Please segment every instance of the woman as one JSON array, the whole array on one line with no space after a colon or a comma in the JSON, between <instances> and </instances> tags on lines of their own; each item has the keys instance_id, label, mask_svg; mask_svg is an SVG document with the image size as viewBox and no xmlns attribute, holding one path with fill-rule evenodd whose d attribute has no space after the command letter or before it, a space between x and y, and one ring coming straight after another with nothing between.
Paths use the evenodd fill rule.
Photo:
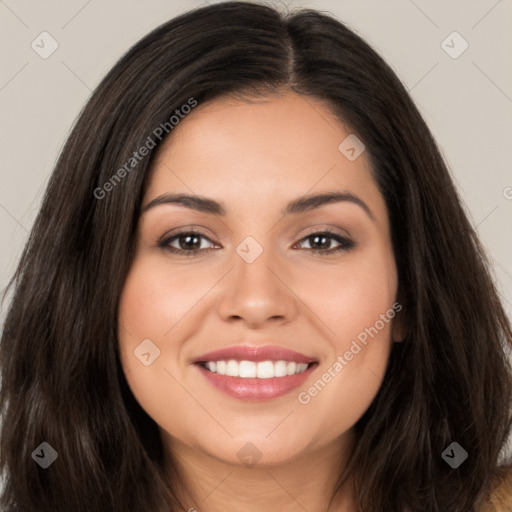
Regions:
<instances>
[{"instance_id":1,"label":"woman","mask_svg":"<svg viewBox=\"0 0 512 512\"><path fill-rule=\"evenodd\" d=\"M87 103L61 154L12 284L14 291L1 342L1 466L6 478L1 510L14 511L306 510L339 512L508 510L507 467L499 456L510 432L511 369L505 353L512 340L511 328L488 271L488 262L429 130L396 75L368 45L340 22L310 9L285 16L267 5L230 2L195 10L166 23L138 42L113 68Z\"/></svg>"}]
</instances>

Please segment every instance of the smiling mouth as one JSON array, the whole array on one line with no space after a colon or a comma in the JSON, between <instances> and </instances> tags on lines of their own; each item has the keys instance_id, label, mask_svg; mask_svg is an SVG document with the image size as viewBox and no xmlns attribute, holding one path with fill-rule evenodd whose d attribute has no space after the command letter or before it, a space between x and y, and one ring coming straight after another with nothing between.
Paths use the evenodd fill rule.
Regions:
<instances>
[{"instance_id":1,"label":"smiling mouth","mask_svg":"<svg viewBox=\"0 0 512 512\"><path fill-rule=\"evenodd\" d=\"M297 363L293 361L280 360L276 361L269 360L257 362L246 360L231 360L206 361L196 363L210 372L231 377L238 377L244 379L254 378L261 379L283 378L303 373L311 366L317 364L316 362L306 363Z\"/></svg>"},{"instance_id":2,"label":"smiling mouth","mask_svg":"<svg viewBox=\"0 0 512 512\"><path fill-rule=\"evenodd\" d=\"M209 384L223 393L240 400L254 402L265 402L288 394L306 382L318 366L319 362L303 363L298 363L291 361L280 360L274 361L269 360L256 362L244 360L221 360L217 361L199 361L194 363Z\"/></svg>"},{"instance_id":3,"label":"smiling mouth","mask_svg":"<svg viewBox=\"0 0 512 512\"><path fill-rule=\"evenodd\" d=\"M278 345L255 346L247 345L238 345L206 353L195 358L192 362L206 381L214 388L237 399L247 401L269 401L288 394L298 387L304 385L319 365L319 361L314 357L291 350Z\"/></svg>"}]
</instances>

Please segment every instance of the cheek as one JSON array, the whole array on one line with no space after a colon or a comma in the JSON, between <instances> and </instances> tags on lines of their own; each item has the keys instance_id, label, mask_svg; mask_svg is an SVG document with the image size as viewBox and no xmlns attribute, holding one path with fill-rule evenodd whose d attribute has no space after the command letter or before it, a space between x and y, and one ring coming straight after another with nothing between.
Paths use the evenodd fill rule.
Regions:
<instances>
[{"instance_id":1,"label":"cheek","mask_svg":"<svg viewBox=\"0 0 512 512\"><path fill-rule=\"evenodd\" d=\"M132 267L126 280L120 301L119 312L119 323L136 338L153 337L159 339L163 337L169 332L179 319L183 318L193 303L199 299L200 295L198 288L194 282L194 275L189 275L188 284L185 288L177 275L171 280L165 278L170 272L161 263L151 258L141 258L140 262L136 261Z\"/></svg>"},{"instance_id":2,"label":"cheek","mask_svg":"<svg viewBox=\"0 0 512 512\"><path fill-rule=\"evenodd\" d=\"M388 251L375 251L362 258L355 254L341 264L315 268L315 278L311 280L312 273L305 272L300 284L296 282L297 294L304 298L307 305L315 314L324 326L323 330L337 353L342 353L349 349L352 340L379 321L378 326L380 339L389 337L392 321L381 323L381 315L385 315L395 302L397 290L397 275L393 255Z\"/></svg>"},{"instance_id":3,"label":"cheek","mask_svg":"<svg viewBox=\"0 0 512 512\"><path fill-rule=\"evenodd\" d=\"M164 278L166 271L158 261L143 258L135 261L127 277L120 299L118 315L119 329L118 328L120 358L127 382L137 402L159 425L171 425L175 423L175 410L190 410L191 402L190 396L177 382L181 380L176 363L176 354L179 354L179 345L173 343L174 334L173 327L181 321L200 297L200 287L189 281L190 286L186 288L181 287L179 279L174 278L172 284Z\"/></svg>"},{"instance_id":4,"label":"cheek","mask_svg":"<svg viewBox=\"0 0 512 512\"><path fill-rule=\"evenodd\" d=\"M119 334L119 347L125 375L135 370L137 375L141 372L147 376L156 374L158 368L162 369L168 354L166 347L171 338L170 332L175 324L186 312L186 290L181 289L177 286L171 286L163 278L164 274L161 265L148 259L141 258L135 261L126 279L120 299L118 312Z\"/></svg>"},{"instance_id":5,"label":"cheek","mask_svg":"<svg viewBox=\"0 0 512 512\"><path fill-rule=\"evenodd\" d=\"M297 401L316 416L324 418L323 428L332 435L349 428L362 416L375 397L382 383L390 353L392 324L397 311L392 307L395 303L397 287L396 267L391 253L377 250L374 256L350 265L331 268L323 275L317 272L314 286L304 284L302 292L308 299L307 303L320 319L328 340L331 346L330 356L323 364L311 386L301 390Z\"/></svg>"},{"instance_id":6,"label":"cheek","mask_svg":"<svg viewBox=\"0 0 512 512\"><path fill-rule=\"evenodd\" d=\"M195 327L200 327L193 320L199 310L198 306L205 294L218 278L183 269L171 269L165 259L150 255L145 255L135 260L125 282L120 299L118 312L119 332L119 345L124 364L131 368L137 361L133 353L144 339L150 339L160 350L158 361L162 367L174 366L180 354L180 340L185 339L180 330L185 329L187 336L193 334Z\"/></svg>"}]
</instances>

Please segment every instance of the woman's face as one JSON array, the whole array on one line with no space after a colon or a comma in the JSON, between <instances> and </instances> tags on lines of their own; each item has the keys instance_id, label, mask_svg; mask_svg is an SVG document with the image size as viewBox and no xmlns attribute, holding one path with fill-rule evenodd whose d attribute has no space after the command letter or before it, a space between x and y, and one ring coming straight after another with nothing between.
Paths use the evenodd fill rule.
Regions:
<instances>
[{"instance_id":1,"label":"woman's face","mask_svg":"<svg viewBox=\"0 0 512 512\"><path fill-rule=\"evenodd\" d=\"M342 124L318 100L289 93L248 102L225 98L197 106L173 131L156 158L143 201L136 253L121 296L119 315L119 341L123 368L130 388L143 409L158 424L168 449L181 447L228 463L274 465L323 449L342 448L350 440L351 429L372 402L382 382L392 342L397 290L397 276L385 203L371 175L366 154ZM336 200L310 199L325 194L341 194ZM179 194L193 197L180 203L172 200Z\"/></svg>"}]
</instances>

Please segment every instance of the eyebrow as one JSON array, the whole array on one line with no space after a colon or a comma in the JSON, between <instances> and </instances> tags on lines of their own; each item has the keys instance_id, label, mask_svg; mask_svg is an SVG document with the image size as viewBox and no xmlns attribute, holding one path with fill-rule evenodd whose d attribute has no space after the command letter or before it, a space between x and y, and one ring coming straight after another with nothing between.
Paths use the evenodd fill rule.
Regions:
<instances>
[{"instance_id":1,"label":"eyebrow","mask_svg":"<svg viewBox=\"0 0 512 512\"><path fill-rule=\"evenodd\" d=\"M284 216L300 214L314 210L328 204L343 202L348 202L357 205L362 208L371 219L375 220L373 213L365 202L357 196L349 192L344 191L340 192L333 191L320 194L300 197L288 203L285 208L281 213ZM142 213L143 213L157 206L167 204L177 204L204 213L222 216L226 216L226 209L223 203L214 200L203 196L182 194L164 194L160 195L151 201L143 208Z\"/></svg>"}]
</instances>

